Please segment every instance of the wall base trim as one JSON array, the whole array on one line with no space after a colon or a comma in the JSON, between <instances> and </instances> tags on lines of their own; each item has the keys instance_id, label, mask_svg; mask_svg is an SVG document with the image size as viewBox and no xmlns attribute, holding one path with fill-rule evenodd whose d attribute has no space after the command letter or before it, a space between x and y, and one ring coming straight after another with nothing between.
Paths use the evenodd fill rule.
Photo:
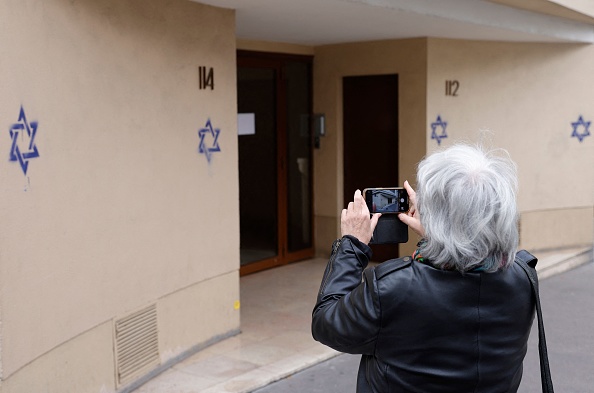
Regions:
<instances>
[{"instance_id":1,"label":"wall base trim","mask_svg":"<svg viewBox=\"0 0 594 393\"><path fill-rule=\"evenodd\" d=\"M196 345L161 364L147 374L121 389L115 393L130 393L172 367L199 352L221 341L232 337L241 333L241 329L233 329L220 335L215 336L206 341Z\"/></svg>"}]
</instances>

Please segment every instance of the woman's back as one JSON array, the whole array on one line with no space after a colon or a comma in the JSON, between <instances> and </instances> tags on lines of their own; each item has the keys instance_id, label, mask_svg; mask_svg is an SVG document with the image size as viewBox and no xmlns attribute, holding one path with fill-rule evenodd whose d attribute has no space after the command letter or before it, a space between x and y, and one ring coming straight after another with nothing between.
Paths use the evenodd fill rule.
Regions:
<instances>
[{"instance_id":1,"label":"woman's back","mask_svg":"<svg viewBox=\"0 0 594 393\"><path fill-rule=\"evenodd\" d=\"M495 273L469 272L463 275L456 271L443 271L421 262L414 262L406 268L396 270L376 279L381 309L381 328L377 338L375 357L371 357L365 362L378 362L365 367L370 371L374 370L385 376L377 375L371 379L377 381L386 381L386 387L376 386L376 391L461 392L499 392L516 391L522 376L522 361L526 353L526 344L534 315L529 281L520 267L514 264L507 269Z\"/></svg>"}]
</instances>

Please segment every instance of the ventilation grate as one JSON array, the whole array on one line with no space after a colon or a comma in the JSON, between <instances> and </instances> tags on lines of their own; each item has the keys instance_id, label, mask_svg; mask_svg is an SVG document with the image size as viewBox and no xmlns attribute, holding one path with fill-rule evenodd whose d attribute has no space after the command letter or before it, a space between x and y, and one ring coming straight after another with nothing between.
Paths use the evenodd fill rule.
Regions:
<instances>
[{"instance_id":1,"label":"ventilation grate","mask_svg":"<svg viewBox=\"0 0 594 393\"><path fill-rule=\"evenodd\" d=\"M116 373L118 386L125 384L144 374L159 364L158 336L156 304L139 311L119 320L115 321L115 343Z\"/></svg>"}]
</instances>

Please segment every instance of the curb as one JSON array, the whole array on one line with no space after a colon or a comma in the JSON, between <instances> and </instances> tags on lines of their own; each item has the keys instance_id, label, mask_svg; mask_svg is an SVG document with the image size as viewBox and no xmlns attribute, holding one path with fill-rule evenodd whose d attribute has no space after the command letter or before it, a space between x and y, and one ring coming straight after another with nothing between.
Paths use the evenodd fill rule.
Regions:
<instances>
[{"instance_id":1,"label":"curb","mask_svg":"<svg viewBox=\"0 0 594 393\"><path fill-rule=\"evenodd\" d=\"M536 267L539 279L544 279L567 271L588 263L594 262L594 247L585 247L576 249L560 250L553 252L543 253L542 257L539 258L539 261ZM538 253L534 254L538 257Z\"/></svg>"}]
</instances>

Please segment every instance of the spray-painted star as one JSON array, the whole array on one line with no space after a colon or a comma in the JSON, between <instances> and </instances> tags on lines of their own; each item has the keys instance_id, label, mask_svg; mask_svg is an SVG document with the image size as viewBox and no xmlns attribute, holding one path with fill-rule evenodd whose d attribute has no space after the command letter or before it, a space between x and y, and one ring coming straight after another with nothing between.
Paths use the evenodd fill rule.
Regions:
<instances>
[{"instance_id":1,"label":"spray-painted star","mask_svg":"<svg viewBox=\"0 0 594 393\"><path fill-rule=\"evenodd\" d=\"M431 139L435 139L439 146L441 143L441 139L447 138L448 137L446 132L447 122L442 121L441 117L438 114L436 122L431 123L432 132ZM440 134L437 134L436 129L440 126L442 130Z\"/></svg>"},{"instance_id":2,"label":"spray-painted star","mask_svg":"<svg viewBox=\"0 0 594 393\"><path fill-rule=\"evenodd\" d=\"M35 143L35 139L38 125L38 121L28 122L23 108L21 105L18 121L10 127L10 135L12 139L12 142L9 159L11 161L18 161L25 175L26 175L30 159L39 157L39 153ZM19 141L26 141L26 148L24 151L22 146L19 147Z\"/></svg>"},{"instance_id":3,"label":"spray-painted star","mask_svg":"<svg viewBox=\"0 0 594 393\"><path fill-rule=\"evenodd\" d=\"M221 151L220 147L218 143L218 137L221 129L214 129L209 118L204 128L201 129L197 132L200 138L200 142L198 151L206 156L208 162L210 163L212 155L212 153ZM205 141L205 135L211 135L213 139L212 145L209 147L206 146Z\"/></svg>"},{"instance_id":4,"label":"spray-painted star","mask_svg":"<svg viewBox=\"0 0 594 393\"><path fill-rule=\"evenodd\" d=\"M589 127L591 123L591 121L584 121L583 117L580 115L577 122L572 122L573 130L571 137L575 137L578 138L579 142L583 142L581 141L586 137L590 135ZM584 129L583 133L578 132L578 130L582 125Z\"/></svg>"}]
</instances>

